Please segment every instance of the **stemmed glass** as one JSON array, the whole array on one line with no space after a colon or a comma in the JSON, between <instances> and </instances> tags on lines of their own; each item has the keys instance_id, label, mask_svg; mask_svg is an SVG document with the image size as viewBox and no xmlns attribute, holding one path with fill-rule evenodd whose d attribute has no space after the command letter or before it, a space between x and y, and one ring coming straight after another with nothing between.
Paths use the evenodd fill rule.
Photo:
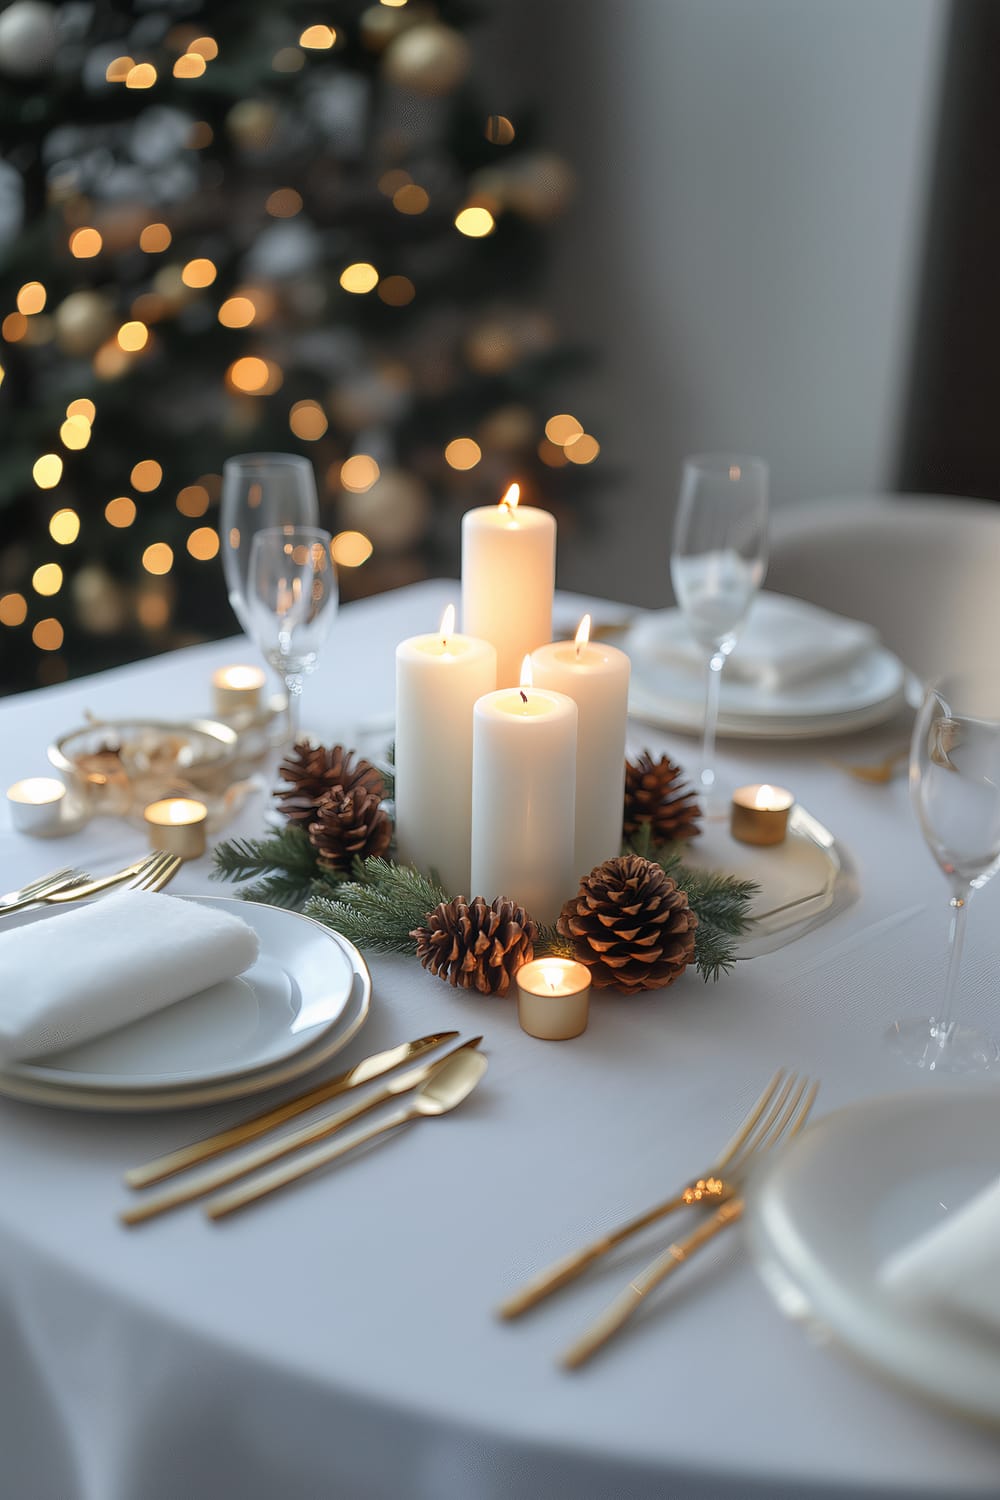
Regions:
<instances>
[{"instance_id":1,"label":"stemmed glass","mask_svg":"<svg viewBox=\"0 0 1000 1500\"><path fill-rule=\"evenodd\" d=\"M280 526L316 527L320 520L314 472L311 462L301 455L262 453L233 456L224 462L220 515L221 553L229 601L244 631L251 634L248 618L248 587L251 542L256 531Z\"/></svg>"},{"instance_id":2,"label":"stemmed glass","mask_svg":"<svg viewBox=\"0 0 1000 1500\"><path fill-rule=\"evenodd\" d=\"M715 753L721 674L763 580L767 561L768 466L758 458L720 454L690 457L684 462L672 543L671 575L674 591L694 639L706 651L707 673L700 786L707 811L717 810Z\"/></svg>"},{"instance_id":3,"label":"stemmed glass","mask_svg":"<svg viewBox=\"0 0 1000 1500\"><path fill-rule=\"evenodd\" d=\"M1000 1058L1000 1048L993 1038L953 1020L953 1006L958 984L968 902L973 892L985 884L1000 866L1000 695L994 685L959 674L950 674L928 688L914 725L910 761L910 794L924 838L949 884L951 916L948 965L943 993L935 1015L896 1022L887 1035L892 1048L905 1060L928 1071L963 1073L987 1072Z\"/></svg>"},{"instance_id":4,"label":"stemmed glass","mask_svg":"<svg viewBox=\"0 0 1000 1500\"><path fill-rule=\"evenodd\" d=\"M255 533L250 550L247 603L249 633L270 665L282 675L288 695L288 733L293 744L299 736L300 704L304 676L315 669L320 651L336 616L339 600L337 577L331 553L331 534L316 528L266 528Z\"/></svg>"}]
</instances>

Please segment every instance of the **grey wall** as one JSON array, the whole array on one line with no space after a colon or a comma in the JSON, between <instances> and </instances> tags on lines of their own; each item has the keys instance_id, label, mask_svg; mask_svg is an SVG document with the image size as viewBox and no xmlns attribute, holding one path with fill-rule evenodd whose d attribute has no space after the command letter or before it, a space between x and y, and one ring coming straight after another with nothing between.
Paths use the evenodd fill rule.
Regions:
<instances>
[{"instance_id":1,"label":"grey wall","mask_svg":"<svg viewBox=\"0 0 1000 1500\"><path fill-rule=\"evenodd\" d=\"M649 605L667 601L669 532L679 464L685 452L723 448L755 452L771 461L775 503L893 488L947 19L944 0L519 0L504 13L510 47L504 66L530 78L545 105L546 138L576 163L580 178L576 205L558 233L552 291L566 334L594 345L602 358L593 375L565 389L565 402L603 442L602 471L622 471L600 502L600 534L563 539L560 549L560 583Z\"/></svg>"}]
</instances>

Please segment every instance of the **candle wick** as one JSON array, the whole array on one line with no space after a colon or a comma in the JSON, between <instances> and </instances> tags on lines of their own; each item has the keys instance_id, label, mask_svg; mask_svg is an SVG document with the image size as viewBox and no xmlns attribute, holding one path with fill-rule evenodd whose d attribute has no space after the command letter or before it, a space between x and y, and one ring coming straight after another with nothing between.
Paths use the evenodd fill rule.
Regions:
<instances>
[{"instance_id":1,"label":"candle wick","mask_svg":"<svg viewBox=\"0 0 1000 1500\"><path fill-rule=\"evenodd\" d=\"M528 700L527 696L523 689L520 689L520 695L523 702L527 705Z\"/></svg>"}]
</instances>

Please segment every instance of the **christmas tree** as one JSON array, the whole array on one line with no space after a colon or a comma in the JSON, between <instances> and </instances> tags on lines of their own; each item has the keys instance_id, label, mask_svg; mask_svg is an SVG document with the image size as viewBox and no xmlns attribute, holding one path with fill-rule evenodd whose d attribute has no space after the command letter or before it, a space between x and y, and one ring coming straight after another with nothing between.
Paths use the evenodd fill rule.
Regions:
<instances>
[{"instance_id":1,"label":"christmas tree","mask_svg":"<svg viewBox=\"0 0 1000 1500\"><path fill-rule=\"evenodd\" d=\"M470 505L497 501L512 478L571 525L598 442L558 402L558 375L575 362L539 301L547 233L572 192L569 167L542 147L527 104L478 97L470 81L477 19L464 5L403 0L316 5L265 0L105 0L93 5L16 0L0 13L0 357L5 439L0 455L0 692L34 686L235 630L218 561L217 509L223 460L242 451L306 452L313 462L346 598L456 569L460 514Z\"/></svg>"}]
</instances>

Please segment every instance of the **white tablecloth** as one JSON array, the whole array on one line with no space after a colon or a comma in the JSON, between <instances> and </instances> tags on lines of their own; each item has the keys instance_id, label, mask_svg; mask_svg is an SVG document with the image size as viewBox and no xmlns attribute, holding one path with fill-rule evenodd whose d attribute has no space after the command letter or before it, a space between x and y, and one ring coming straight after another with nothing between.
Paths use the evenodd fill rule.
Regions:
<instances>
[{"instance_id":1,"label":"white tablecloth","mask_svg":"<svg viewBox=\"0 0 1000 1500\"><path fill-rule=\"evenodd\" d=\"M189 1113L120 1119L0 1102L0 1493L8 1500L303 1500L650 1500L674 1497L994 1496L1000 1488L1000 1440L897 1391L783 1321L748 1262L737 1230L691 1267L636 1329L575 1376L561 1373L552 1359L663 1240L660 1232L513 1326L493 1319L496 1301L542 1263L661 1196L711 1156L779 1062L822 1076L821 1109L878 1093L936 1085L893 1065L879 1039L892 1018L928 1005L943 977L947 893L911 817L904 780L882 788L858 786L826 762L834 746L725 743L720 766L737 783L768 779L785 785L844 842L859 870L861 898L829 923L710 987L691 974L670 989L631 999L596 996L589 1031L570 1044L541 1043L519 1032L513 1003L460 995L405 959L372 958L375 994L370 1021L330 1071L377 1049L440 1027L483 1033L491 1067L478 1092L448 1121L430 1121L298 1188L214 1227L193 1207L133 1232L118 1225L122 1169L246 1114L240 1103ZM207 711L214 667L254 657L243 641L205 646L0 704L2 785L44 770L44 746L88 711L106 716ZM344 609L319 673L305 685L304 722L315 734L356 743L359 724L392 711L393 643L432 626L456 586L435 583ZM140 833L105 819L60 843L0 835L0 890L62 862L107 868L142 849ZM999 881L973 902L961 1007L967 1019L996 1019ZM633 747L664 748L693 768L695 741L634 728ZM219 891L207 858L182 869L175 892ZM259 798L228 832L253 834L263 819Z\"/></svg>"}]
</instances>

